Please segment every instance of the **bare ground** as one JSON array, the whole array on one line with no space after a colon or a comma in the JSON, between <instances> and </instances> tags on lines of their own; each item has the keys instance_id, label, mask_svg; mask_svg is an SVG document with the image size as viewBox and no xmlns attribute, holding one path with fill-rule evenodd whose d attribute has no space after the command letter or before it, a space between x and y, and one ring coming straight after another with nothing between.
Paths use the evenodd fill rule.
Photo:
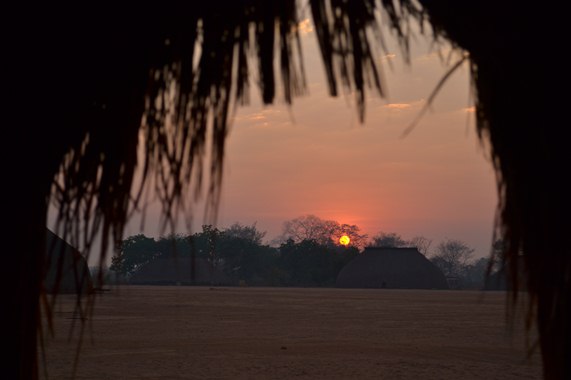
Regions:
<instances>
[{"instance_id":1,"label":"bare ground","mask_svg":"<svg viewBox=\"0 0 571 380\"><path fill-rule=\"evenodd\" d=\"M520 326L510 333L505 322L505 292L489 292L397 290L364 290L300 288L229 288L124 286L97 297L94 312L87 322L76 375L77 379L376 379L541 379L539 354L526 359L525 336ZM61 296L54 316L55 338L47 338L47 368L50 379L70 379L78 340L67 341L71 325L78 322L73 313L73 296Z\"/></svg>"}]
</instances>

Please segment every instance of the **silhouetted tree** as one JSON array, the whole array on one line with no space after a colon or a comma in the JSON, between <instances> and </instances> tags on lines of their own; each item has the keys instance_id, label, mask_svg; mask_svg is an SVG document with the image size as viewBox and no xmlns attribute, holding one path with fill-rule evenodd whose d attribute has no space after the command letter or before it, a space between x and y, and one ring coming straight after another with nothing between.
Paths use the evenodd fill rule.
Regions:
<instances>
[{"instance_id":1,"label":"silhouetted tree","mask_svg":"<svg viewBox=\"0 0 571 380\"><path fill-rule=\"evenodd\" d=\"M463 287L470 289L477 289L479 290L484 289L490 260L487 258L480 258L476 260L468 263L464 268L461 274Z\"/></svg>"},{"instance_id":2,"label":"silhouetted tree","mask_svg":"<svg viewBox=\"0 0 571 380\"><path fill-rule=\"evenodd\" d=\"M276 273L277 268L277 249L262 244L262 239L266 233L258 230L255 225L249 226L244 226L238 223L236 223L223 231L219 237L216 249L224 267L224 271L233 278L239 281L243 281L249 285L275 285L279 283L279 279L271 277Z\"/></svg>"},{"instance_id":3,"label":"silhouetted tree","mask_svg":"<svg viewBox=\"0 0 571 380\"><path fill-rule=\"evenodd\" d=\"M250 226L246 226L237 222L232 225L223 231L225 237L231 237L238 238L250 241L255 244L259 245L262 244L262 239L265 237L266 233L265 231L259 231L256 226L256 223Z\"/></svg>"},{"instance_id":4,"label":"silhouetted tree","mask_svg":"<svg viewBox=\"0 0 571 380\"><path fill-rule=\"evenodd\" d=\"M300 217L284 222L283 229L283 233L281 237L281 241L287 241L291 239L294 243L299 243L306 240L310 240L322 245L338 245L338 239L345 234L349 236L351 240L351 245L362 249L366 243L367 235L360 232L360 228L356 225L340 224L336 221L330 220L324 220L314 215L305 215Z\"/></svg>"},{"instance_id":5,"label":"silhouetted tree","mask_svg":"<svg viewBox=\"0 0 571 380\"><path fill-rule=\"evenodd\" d=\"M424 255L425 256L429 256L430 254L430 247L432 243L432 240L423 236L415 236L407 243L412 247L416 247L420 253Z\"/></svg>"},{"instance_id":6,"label":"silhouetted tree","mask_svg":"<svg viewBox=\"0 0 571 380\"><path fill-rule=\"evenodd\" d=\"M436 248L434 256L430 260L438 267L439 267L446 276L456 276L461 277L464 270L472 257L474 250L466 245L465 243L459 240L452 239L448 239L441 242Z\"/></svg>"},{"instance_id":7,"label":"silhouetted tree","mask_svg":"<svg viewBox=\"0 0 571 380\"><path fill-rule=\"evenodd\" d=\"M391 248L404 247L409 245L409 242L403 239L399 234L395 233L390 233L380 232L372 238L372 245L376 247L382 247Z\"/></svg>"},{"instance_id":8,"label":"silhouetted tree","mask_svg":"<svg viewBox=\"0 0 571 380\"><path fill-rule=\"evenodd\" d=\"M144 235L141 234L129 237L123 241L120 245L119 251L112 257L112 263L110 269L124 276L130 276L142 266L150 262L161 255L161 250L158 244L153 238L149 238Z\"/></svg>"},{"instance_id":9,"label":"silhouetted tree","mask_svg":"<svg viewBox=\"0 0 571 380\"><path fill-rule=\"evenodd\" d=\"M368 235L361 233L360 228L356 225L340 224L334 234L333 239L335 244L337 245L341 236L346 235L350 238L349 248L355 248L359 250L363 250L367 244L368 240Z\"/></svg>"},{"instance_id":10,"label":"silhouetted tree","mask_svg":"<svg viewBox=\"0 0 571 380\"><path fill-rule=\"evenodd\" d=\"M314 240L304 240L297 243L290 239L279 247L280 263L282 271L282 284L289 286L333 286L339 272L347 262L359 254L358 248L352 247L336 247L329 244L328 245L320 244Z\"/></svg>"},{"instance_id":11,"label":"silhouetted tree","mask_svg":"<svg viewBox=\"0 0 571 380\"><path fill-rule=\"evenodd\" d=\"M156 248L160 254L158 256L165 258L166 257L176 258L177 257L184 257L188 256L191 248L189 241L188 236L183 234L169 234L169 235L160 237L156 242Z\"/></svg>"},{"instance_id":12,"label":"silhouetted tree","mask_svg":"<svg viewBox=\"0 0 571 380\"><path fill-rule=\"evenodd\" d=\"M337 230L339 225L337 222L330 220L324 220L314 215L304 215L285 222L284 221L282 239L285 241L291 240L295 243L299 243L303 241L313 241L319 244L325 245L330 243Z\"/></svg>"},{"instance_id":13,"label":"silhouetted tree","mask_svg":"<svg viewBox=\"0 0 571 380\"><path fill-rule=\"evenodd\" d=\"M265 233L257 230L256 226L242 226L238 222L227 229L220 230L210 225L204 225L201 232L194 233L190 236L179 234L172 234L161 238L156 241L143 235L132 236L124 240L119 251L112 259L113 264L111 269L129 277L143 266L158 258L194 257L208 260L213 267L220 266L228 275L237 280L245 280L248 284L269 285L276 283L270 277L276 266L277 250L268 246L262 245L261 240Z\"/></svg>"}]
</instances>

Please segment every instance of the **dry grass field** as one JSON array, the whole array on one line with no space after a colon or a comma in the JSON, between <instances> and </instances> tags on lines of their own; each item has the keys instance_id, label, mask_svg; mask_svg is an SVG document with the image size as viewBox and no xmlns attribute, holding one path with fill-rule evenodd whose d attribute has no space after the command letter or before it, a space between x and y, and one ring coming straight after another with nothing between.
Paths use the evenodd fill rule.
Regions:
<instances>
[{"instance_id":1,"label":"dry grass field","mask_svg":"<svg viewBox=\"0 0 571 380\"><path fill-rule=\"evenodd\" d=\"M525 336L519 326L511 334L505 324L505 292L491 292L396 290L367 290L296 288L232 288L124 286L97 296L95 310L87 323L77 371L76 379L416 379L540 379L541 371L538 353L526 360ZM67 340L71 325L78 322L73 313L73 297L61 295L55 311L55 337L47 340L46 356L49 379L70 379L78 339Z\"/></svg>"}]
</instances>

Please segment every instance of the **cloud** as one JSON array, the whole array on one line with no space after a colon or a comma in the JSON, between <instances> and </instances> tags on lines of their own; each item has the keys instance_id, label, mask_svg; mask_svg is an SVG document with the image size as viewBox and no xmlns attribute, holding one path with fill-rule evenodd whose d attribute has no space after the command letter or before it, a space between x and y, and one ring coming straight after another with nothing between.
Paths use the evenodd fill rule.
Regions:
<instances>
[{"instance_id":1,"label":"cloud","mask_svg":"<svg viewBox=\"0 0 571 380\"><path fill-rule=\"evenodd\" d=\"M437 46L436 50L431 49L429 52L425 53L413 58L413 61L422 61L439 60L442 62L451 61L451 55L459 53L459 49L455 49L448 44Z\"/></svg>"},{"instance_id":2,"label":"cloud","mask_svg":"<svg viewBox=\"0 0 571 380\"><path fill-rule=\"evenodd\" d=\"M310 19L308 18L306 18L298 23L298 29L300 33L302 36L305 35L312 33L314 30L313 26Z\"/></svg>"},{"instance_id":3,"label":"cloud","mask_svg":"<svg viewBox=\"0 0 571 380\"><path fill-rule=\"evenodd\" d=\"M403 112L404 113L408 111L417 112L425 105L426 101L423 97L419 99L408 102L396 103L389 103L382 106L382 109L395 113L399 113Z\"/></svg>"},{"instance_id":4,"label":"cloud","mask_svg":"<svg viewBox=\"0 0 571 380\"><path fill-rule=\"evenodd\" d=\"M396 54L392 53L388 53L381 56L381 61L385 62L390 61L391 61L396 58Z\"/></svg>"},{"instance_id":5,"label":"cloud","mask_svg":"<svg viewBox=\"0 0 571 380\"><path fill-rule=\"evenodd\" d=\"M392 110L403 110L408 109L412 107L412 104L406 103L390 103L385 105L382 107Z\"/></svg>"},{"instance_id":6,"label":"cloud","mask_svg":"<svg viewBox=\"0 0 571 380\"><path fill-rule=\"evenodd\" d=\"M266 120L266 116L261 113L255 113L257 114L250 115L248 119L249 121L253 121Z\"/></svg>"},{"instance_id":7,"label":"cloud","mask_svg":"<svg viewBox=\"0 0 571 380\"><path fill-rule=\"evenodd\" d=\"M239 108L237 113L231 120L233 129L237 127L238 129L242 130L254 128L258 128L273 127L271 128L281 127L292 124L292 119L290 114L274 105L260 110L256 107Z\"/></svg>"},{"instance_id":8,"label":"cloud","mask_svg":"<svg viewBox=\"0 0 571 380\"><path fill-rule=\"evenodd\" d=\"M260 126L265 127L269 125L268 118L266 114L262 111L260 112L254 112L243 114L239 114L233 117L232 123L234 126L238 125L250 127L255 126Z\"/></svg>"},{"instance_id":9,"label":"cloud","mask_svg":"<svg viewBox=\"0 0 571 380\"><path fill-rule=\"evenodd\" d=\"M282 112L278 109L272 108L267 108L260 111L249 112L241 113L235 116L234 121L237 122L251 122L266 121L271 118L280 114Z\"/></svg>"}]
</instances>

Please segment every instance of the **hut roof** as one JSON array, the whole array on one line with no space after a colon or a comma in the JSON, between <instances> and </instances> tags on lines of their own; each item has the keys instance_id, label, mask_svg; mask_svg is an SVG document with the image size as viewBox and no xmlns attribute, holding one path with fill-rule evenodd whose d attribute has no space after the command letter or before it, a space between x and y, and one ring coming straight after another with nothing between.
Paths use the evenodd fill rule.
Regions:
<instances>
[{"instance_id":1,"label":"hut roof","mask_svg":"<svg viewBox=\"0 0 571 380\"><path fill-rule=\"evenodd\" d=\"M192 276L192 261L188 258L170 258L158 258L146 264L133 274L130 280L130 284L158 284L167 285L171 284L222 285L231 285L231 279L218 267L213 267L206 259L196 259L194 272L195 272L194 282Z\"/></svg>"},{"instance_id":2,"label":"hut roof","mask_svg":"<svg viewBox=\"0 0 571 380\"><path fill-rule=\"evenodd\" d=\"M47 293L74 293L87 294L93 287L92 280L86 260L77 249L68 243L50 230L47 228L46 241L46 273L44 283Z\"/></svg>"},{"instance_id":3,"label":"hut roof","mask_svg":"<svg viewBox=\"0 0 571 380\"><path fill-rule=\"evenodd\" d=\"M348 263L339 273L336 283L337 287L350 288L389 288L412 289L449 289L446 280L442 272L415 248L392 248L366 247L363 253Z\"/></svg>"}]
</instances>

